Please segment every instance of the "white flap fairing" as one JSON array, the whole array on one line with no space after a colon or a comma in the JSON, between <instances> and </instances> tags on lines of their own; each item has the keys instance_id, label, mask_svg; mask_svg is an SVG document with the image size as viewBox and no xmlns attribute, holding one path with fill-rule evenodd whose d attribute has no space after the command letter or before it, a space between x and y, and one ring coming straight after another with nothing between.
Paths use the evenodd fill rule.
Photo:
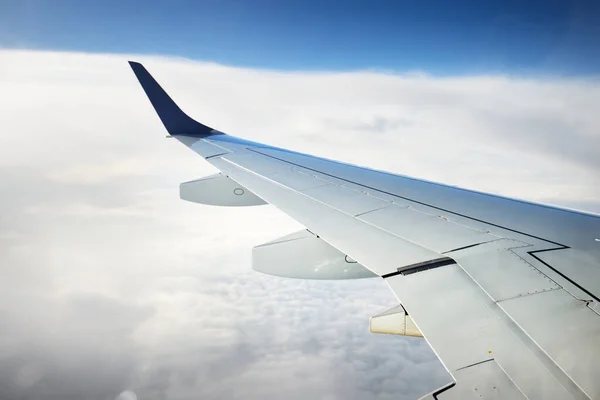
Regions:
<instances>
[{"instance_id":1,"label":"white flap fairing","mask_svg":"<svg viewBox=\"0 0 600 400\"><path fill-rule=\"evenodd\" d=\"M378 276L307 230L302 230L255 247L252 252L252 265L254 270L271 275L290 278L336 280L366 278Z\"/></svg>"},{"instance_id":2,"label":"white flap fairing","mask_svg":"<svg viewBox=\"0 0 600 400\"><path fill-rule=\"evenodd\" d=\"M196 180L183 183L180 184L180 199L202 204L222 206L250 206L267 204L263 200L241 185L221 173L219 173Z\"/></svg>"}]
</instances>

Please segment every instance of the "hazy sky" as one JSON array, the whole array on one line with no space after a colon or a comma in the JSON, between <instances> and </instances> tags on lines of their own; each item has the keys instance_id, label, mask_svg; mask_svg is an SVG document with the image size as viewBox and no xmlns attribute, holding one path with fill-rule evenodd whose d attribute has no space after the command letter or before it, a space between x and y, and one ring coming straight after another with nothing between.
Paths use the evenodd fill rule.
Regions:
<instances>
[{"instance_id":1,"label":"hazy sky","mask_svg":"<svg viewBox=\"0 0 600 400\"><path fill-rule=\"evenodd\" d=\"M472 76L453 78L364 72L348 73L294 73L235 68L174 58L0 50L0 336L0 399L272 399L414 399L445 383L449 378L423 339L369 335L368 317L397 303L382 281L316 282L280 279L252 272L250 262L251 247L303 228L269 206L235 209L203 206L179 201L177 184L215 172L207 163L176 141L169 140L125 60L132 58L142 61L188 113L215 128L244 137L332 158L480 190L596 211L600 210L599 126L600 82L594 79L509 78L501 76Z\"/></svg>"},{"instance_id":2,"label":"hazy sky","mask_svg":"<svg viewBox=\"0 0 600 400\"><path fill-rule=\"evenodd\" d=\"M596 75L600 68L600 3L596 0L452 0L376 0L190 0L164 1L160 0L132 1L111 0L95 1L60 0L0 0L0 47L130 53L134 52L181 56L239 66L297 70L349 70L371 68L390 70L421 70L444 75L483 73L573 75Z\"/></svg>"}]
</instances>

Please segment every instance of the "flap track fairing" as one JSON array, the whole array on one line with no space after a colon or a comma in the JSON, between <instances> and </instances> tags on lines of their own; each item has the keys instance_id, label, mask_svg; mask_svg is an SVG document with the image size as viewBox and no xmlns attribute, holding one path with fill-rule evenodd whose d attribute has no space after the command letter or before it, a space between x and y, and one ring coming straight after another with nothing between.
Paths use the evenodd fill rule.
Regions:
<instances>
[{"instance_id":1,"label":"flap track fairing","mask_svg":"<svg viewBox=\"0 0 600 400\"><path fill-rule=\"evenodd\" d=\"M377 275L309 231L303 230L255 247L252 253L252 266L254 270L267 274L282 277L304 279L337 280L354 279L376 277Z\"/></svg>"},{"instance_id":2,"label":"flap track fairing","mask_svg":"<svg viewBox=\"0 0 600 400\"><path fill-rule=\"evenodd\" d=\"M180 198L188 201L202 204L222 206L250 206L267 204L266 202L247 189L225 175L219 173L196 180L183 183L180 184Z\"/></svg>"}]
</instances>

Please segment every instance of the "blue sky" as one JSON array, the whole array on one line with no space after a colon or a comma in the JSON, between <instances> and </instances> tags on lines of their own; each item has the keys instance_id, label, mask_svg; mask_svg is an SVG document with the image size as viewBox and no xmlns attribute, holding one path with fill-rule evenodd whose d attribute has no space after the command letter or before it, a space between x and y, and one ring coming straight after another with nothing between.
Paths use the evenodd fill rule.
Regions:
<instances>
[{"instance_id":1,"label":"blue sky","mask_svg":"<svg viewBox=\"0 0 600 400\"><path fill-rule=\"evenodd\" d=\"M597 75L600 70L600 2L591 0L571 1L456 0L450 1L359 1L349 0L315 1L229 0L163 1L150 0L143 2L106 0L97 2L64 0L0 0L0 47L50 49L104 52L167 54L234 65L265 68L301 70L341 70L378 69L398 71L424 71L435 74L503 73L515 74Z\"/></svg>"}]
</instances>

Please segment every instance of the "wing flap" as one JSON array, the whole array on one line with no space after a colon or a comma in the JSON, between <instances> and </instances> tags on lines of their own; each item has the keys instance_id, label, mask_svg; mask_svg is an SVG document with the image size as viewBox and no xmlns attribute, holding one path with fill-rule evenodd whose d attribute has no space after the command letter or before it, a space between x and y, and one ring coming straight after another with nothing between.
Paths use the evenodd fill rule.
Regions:
<instances>
[{"instance_id":1,"label":"wing flap","mask_svg":"<svg viewBox=\"0 0 600 400\"><path fill-rule=\"evenodd\" d=\"M458 386L460 382L460 370L491 360L495 361L500 367L529 399L553 399L586 398L584 393L573 382L537 345L533 340L522 331L466 272L457 263L405 276L398 275L387 278L386 281L401 303L410 314L418 327L456 381ZM481 375L481 382L485 383L485 375Z\"/></svg>"},{"instance_id":2,"label":"wing flap","mask_svg":"<svg viewBox=\"0 0 600 400\"><path fill-rule=\"evenodd\" d=\"M597 367L600 356L600 347L597 339L600 335L600 317L587 306L587 302L575 299L564 290L542 291L531 295L512 298L498 303L501 308L529 335L570 378L577 382L589 397L593 399L600 398L600 386Z\"/></svg>"},{"instance_id":3,"label":"wing flap","mask_svg":"<svg viewBox=\"0 0 600 400\"><path fill-rule=\"evenodd\" d=\"M462 400L472 398L492 399L503 400L526 400L527 398L519 389L511 379L493 359L458 370L454 374L457 381L456 385L449 389L437 395L434 399L441 400Z\"/></svg>"}]
</instances>

